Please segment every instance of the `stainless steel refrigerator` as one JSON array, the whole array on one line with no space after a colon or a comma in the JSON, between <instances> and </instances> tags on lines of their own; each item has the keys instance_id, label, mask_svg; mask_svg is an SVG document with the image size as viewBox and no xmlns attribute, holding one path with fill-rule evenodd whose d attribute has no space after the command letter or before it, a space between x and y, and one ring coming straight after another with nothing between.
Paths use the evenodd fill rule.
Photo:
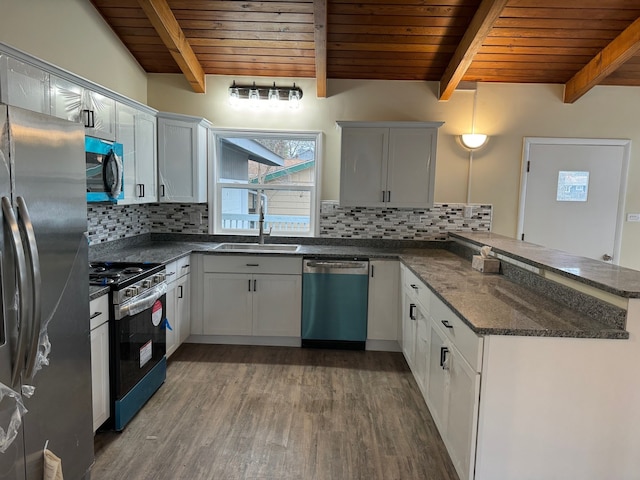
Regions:
<instances>
[{"instance_id":1,"label":"stainless steel refrigerator","mask_svg":"<svg viewBox=\"0 0 640 480\"><path fill-rule=\"evenodd\" d=\"M62 468L65 480L87 479L94 457L92 421L90 335L88 298L88 256L86 206L84 130L82 125L0 104L0 191L3 233L0 237L1 264L0 355L0 445L6 449L0 455L0 480L39 480L43 478L43 453L45 446L62 460ZM15 426L15 439L10 440L11 425ZM20 417L20 401L27 409Z\"/></svg>"}]
</instances>

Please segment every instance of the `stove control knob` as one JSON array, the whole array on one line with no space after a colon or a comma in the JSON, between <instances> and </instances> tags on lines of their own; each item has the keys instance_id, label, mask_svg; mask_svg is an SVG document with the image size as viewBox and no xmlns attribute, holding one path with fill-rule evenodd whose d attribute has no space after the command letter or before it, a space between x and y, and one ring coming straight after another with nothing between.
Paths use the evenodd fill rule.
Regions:
<instances>
[{"instance_id":1,"label":"stove control knob","mask_svg":"<svg viewBox=\"0 0 640 480\"><path fill-rule=\"evenodd\" d=\"M134 297L137 293L137 288L135 287L130 287L125 289L125 297L129 298Z\"/></svg>"},{"instance_id":2,"label":"stove control knob","mask_svg":"<svg viewBox=\"0 0 640 480\"><path fill-rule=\"evenodd\" d=\"M144 280L142 283L143 288L147 288L151 287L152 283L150 280Z\"/></svg>"},{"instance_id":3,"label":"stove control knob","mask_svg":"<svg viewBox=\"0 0 640 480\"><path fill-rule=\"evenodd\" d=\"M165 279L165 275L163 273L159 273L161 274L154 275L153 280L156 284L160 283Z\"/></svg>"}]
</instances>

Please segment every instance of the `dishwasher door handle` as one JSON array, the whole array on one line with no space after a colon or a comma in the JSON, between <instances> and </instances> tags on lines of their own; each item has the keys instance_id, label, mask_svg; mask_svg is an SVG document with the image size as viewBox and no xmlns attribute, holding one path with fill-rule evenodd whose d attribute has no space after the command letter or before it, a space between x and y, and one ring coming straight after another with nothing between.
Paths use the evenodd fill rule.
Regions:
<instances>
[{"instance_id":1,"label":"dishwasher door handle","mask_svg":"<svg viewBox=\"0 0 640 480\"><path fill-rule=\"evenodd\" d=\"M350 261L307 261L305 265L312 268L318 267L322 268L339 269L356 269L367 268L368 266L366 262Z\"/></svg>"}]
</instances>

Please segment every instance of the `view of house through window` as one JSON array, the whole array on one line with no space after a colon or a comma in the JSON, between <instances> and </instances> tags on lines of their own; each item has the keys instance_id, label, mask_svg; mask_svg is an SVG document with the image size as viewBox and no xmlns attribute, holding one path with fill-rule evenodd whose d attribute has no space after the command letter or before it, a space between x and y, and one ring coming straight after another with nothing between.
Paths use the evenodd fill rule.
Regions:
<instances>
[{"instance_id":1,"label":"view of house through window","mask_svg":"<svg viewBox=\"0 0 640 480\"><path fill-rule=\"evenodd\" d=\"M264 230L274 235L289 236L312 236L315 213L315 195L317 136L312 134L272 134L254 132L250 134L244 133L235 135L226 132L217 135L216 148L216 190L213 210L215 214L214 233L245 234L258 234L260 211L264 213Z\"/></svg>"}]
</instances>

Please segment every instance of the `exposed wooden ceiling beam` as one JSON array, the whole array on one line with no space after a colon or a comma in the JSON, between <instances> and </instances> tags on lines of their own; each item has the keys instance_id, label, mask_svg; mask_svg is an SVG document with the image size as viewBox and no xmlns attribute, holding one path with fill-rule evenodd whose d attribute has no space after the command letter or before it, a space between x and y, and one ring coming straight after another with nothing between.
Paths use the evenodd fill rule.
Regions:
<instances>
[{"instance_id":1,"label":"exposed wooden ceiling beam","mask_svg":"<svg viewBox=\"0 0 640 480\"><path fill-rule=\"evenodd\" d=\"M640 50L640 18L638 18L628 27L607 45L565 84L564 95L564 103L573 103L592 88L598 84L622 65Z\"/></svg>"},{"instance_id":2,"label":"exposed wooden ceiling beam","mask_svg":"<svg viewBox=\"0 0 640 480\"><path fill-rule=\"evenodd\" d=\"M327 96L327 0L314 0L314 31L315 53L316 80L317 86L317 98L323 98Z\"/></svg>"},{"instance_id":3,"label":"exposed wooden ceiling beam","mask_svg":"<svg viewBox=\"0 0 640 480\"><path fill-rule=\"evenodd\" d=\"M462 79L465 73L471 64L474 57L482 45L505 6L508 0L483 0L475 14L445 71L440 81L440 100L449 100L455 89Z\"/></svg>"},{"instance_id":4,"label":"exposed wooden ceiling beam","mask_svg":"<svg viewBox=\"0 0 640 480\"><path fill-rule=\"evenodd\" d=\"M169 6L165 0L138 0L139 5L143 9L149 20L166 46L183 73L196 93L205 93L206 88L204 71Z\"/></svg>"}]
</instances>

